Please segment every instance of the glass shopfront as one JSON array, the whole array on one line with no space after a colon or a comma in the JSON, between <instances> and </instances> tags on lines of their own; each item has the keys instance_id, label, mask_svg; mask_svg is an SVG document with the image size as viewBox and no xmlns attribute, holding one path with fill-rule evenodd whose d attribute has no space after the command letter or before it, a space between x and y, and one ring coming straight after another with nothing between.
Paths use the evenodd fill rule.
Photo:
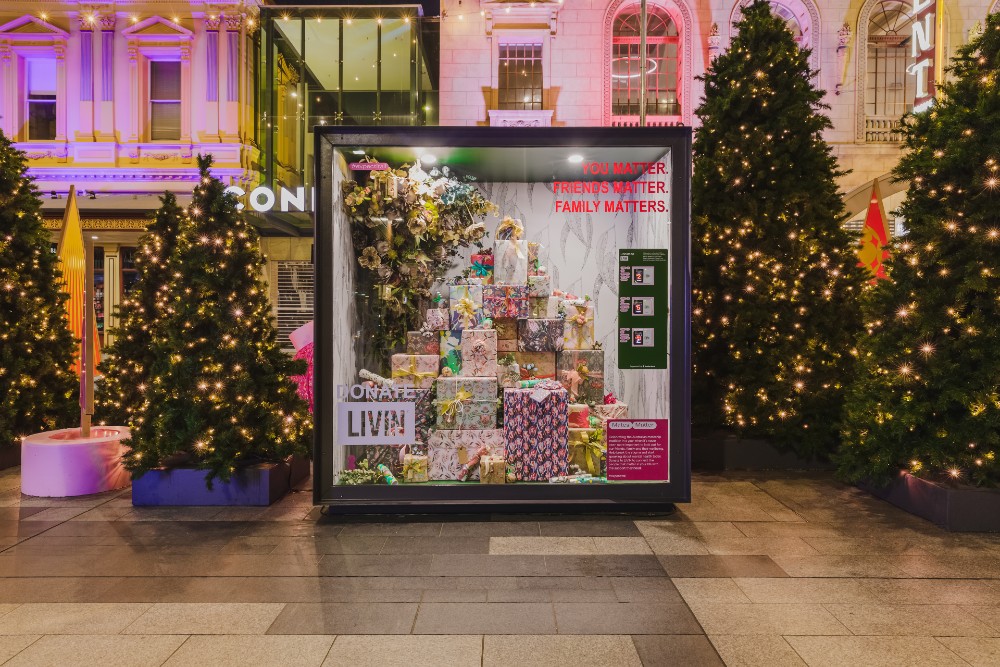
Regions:
<instances>
[{"instance_id":1,"label":"glass shopfront","mask_svg":"<svg viewBox=\"0 0 1000 667\"><path fill-rule=\"evenodd\" d=\"M315 257L317 270L315 386L315 501L345 512L358 507L414 510L444 504L474 508L552 506L652 509L690 498L689 372L690 128L392 128L316 128L317 190Z\"/></svg>"}]
</instances>

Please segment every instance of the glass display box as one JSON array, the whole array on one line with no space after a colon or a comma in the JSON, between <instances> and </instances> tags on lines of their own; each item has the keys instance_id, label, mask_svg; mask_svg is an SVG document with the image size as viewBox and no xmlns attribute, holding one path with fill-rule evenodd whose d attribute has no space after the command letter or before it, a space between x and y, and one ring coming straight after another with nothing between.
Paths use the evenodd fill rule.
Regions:
<instances>
[{"instance_id":1,"label":"glass display box","mask_svg":"<svg viewBox=\"0 0 1000 667\"><path fill-rule=\"evenodd\" d=\"M576 128L316 127L315 308L315 502L338 512L366 511L659 510L690 499L690 128Z\"/></svg>"}]
</instances>

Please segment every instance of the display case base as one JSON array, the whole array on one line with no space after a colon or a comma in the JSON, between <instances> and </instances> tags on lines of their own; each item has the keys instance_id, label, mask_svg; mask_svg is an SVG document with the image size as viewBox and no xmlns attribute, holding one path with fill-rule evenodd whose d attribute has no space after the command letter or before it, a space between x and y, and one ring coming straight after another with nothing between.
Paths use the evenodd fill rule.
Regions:
<instances>
[{"instance_id":1,"label":"display case base","mask_svg":"<svg viewBox=\"0 0 1000 667\"><path fill-rule=\"evenodd\" d=\"M677 510L673 503L598 501L526 501L522 502L502 501L495 502L437 501L430 502L366 501L360 500L323 505L326 516L349 515L411 515L424 514L471 515L501 514L506 515L549 514L623 514L638 515L644 518L669 516Z\"/></svg>"},{"instance_id":2,"label":"display case base","mask_svg":"<svg viewBox=\"0 0 1000 667\"><path fill-rule=\"evenodd\" d=\"M294 485L308 477L310 472L310 461L302 457L292 457L280 463L261 464L238 470L227 483L215 478L211 490L205 485L208 471L188 468L158 469L149 471L132 482L132 505L137 506L268 506L284 496Z\"/></svg>"},{"instance_id":3,"label":"display case base","mask_svg":"<svg viewBox=\"0 0 1000 667\"><path fill-rule=\"evenodd\" d=\"M928 520L949 531L958 532L1000 532L1000 490L968 487L949 487L902 472L897 478L884 487L870 484L859 484L860 488L912 514Z\"/></svg>"},{"instance_id":4,"label":"display case base","mask_svg":"<svg viewBox=\"0 0 1000 667\"><path fill-rule=\"evenodd\" d=\"M691 437L692 469L703 471L745 470L752 471L775 470L814 470L831 471L835 469L835 465L824 459L805 459L792 452L780 451L768 441L756 439L741 439L732 434L723 432Z\"/></svg>"},{"instance_id":5,"label":"display case base","mask_svg":"<svg viewBox=\"0 0 1000 667\"><path fill-rule=\"evenodd\" d=\"M21 464L21 448L17 446L0 449L0 470L6 469L18 466Z\"/></svg>"}]
</instances>

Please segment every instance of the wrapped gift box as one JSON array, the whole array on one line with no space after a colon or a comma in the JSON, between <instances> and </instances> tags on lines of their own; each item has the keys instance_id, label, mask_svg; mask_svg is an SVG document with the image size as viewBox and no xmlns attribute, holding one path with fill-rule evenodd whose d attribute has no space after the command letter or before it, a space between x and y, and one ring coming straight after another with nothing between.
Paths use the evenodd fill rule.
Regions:
<instances>
[{"instance_id":1,"label":"wrapped gift box","mask_svg":"<svg viewBox=\"0 0 1000 667\"><path fill-rule=\"evenodd\" d=\"M566 474L568 469L568 425L568 395L564 389L553 382L543 382L531 389L504 389L504 436L506 457L512 468L516 479L526 481L546 481L552 477Z\"/></svg>"},{"instance_id":2,"label":"wrapped gift box","mask_svg":"<svg viewBox=\"0 0 1000 667\"><path fill-rule=\"evenodd\" d=\"M559 316L560 297L551 296L549 297L529 297L529 318L536 319L544 319L555 318Z\"/></svg>"},{"instance_id":3,"label":"wrapped gift box","mask_svg":"<svg viewBox=\"0 0 1000 667\"><path fill-rule=\"evenodd\" d=\"M520 369L517 363L513 362L506 364L498 362L498 383L500 387L507 388L517 388L521 379L520 373Z\"/></svg>"},{"instance_id":4,"label":"wrapped gift box","mask_svg":"<svg viewBox=\"0 0 1000 667\"><path fill-rule=\"evenodd\" d=\"M462 397L473 400L485 400L496 401L498 393L498 380L496 376L490 377L475 377L453 376L451 377L440 377L437 381L437 397L441 400L452 399Z\"/></svg>"},{"instance_id":5,"label":"wrapped gift box","mask_svg":"<svg viewBox=\"0 0 1000 667\"><path fill-rule=\"evenodd\" d=\"M449 285L450 330L460 330L468 328L476 328L484 317L483 308L483 286L471 284Z\"/></svg>"},{"instance_id":6,"label":"wrapped gift box","mask_svg":"<svg viewBox=\"0 0 1000 667\"><path fill-rule=\"evenodd\" d=\"M403 464L403 482L410 483L425 482L429 481L428 470L428 455L405 454Z\"/></svg>"},{"instance_id":7,"label":"wrapped gift box","mask_svg":"<svg viewBox=\"0 0 1000 667\"><path fill-rule=\"evenodd\" d=\"M425 321L428 329L436 331L441 331L448 330L450 325L450 319L449 310L445 308L426 309L426 314Z\"/></svg>"},{"instance_id":8,"label":"wrapped gift box","mask_svg":"<svg viewBox=\"0 0 1000 667\"><path fill-rule=\"evenodd\" d=\"M462 467L480 448L486 447L489 455L503 456L504 448L503 431L499 429L487 429L485 430L442 430L432 433L428 444L429 476L431 480L456 480ZM469 479L479 479L478 465L471 472Z\"/></svg>"},{"instance_id":9,"label":"wrapped gift box","mask_svg":"<svg viewBox=\"0 0 1000 667\"><path fill-rule=\"evenodd\" d=\"M539 270L545 263L545 259L543 255L544 246L537 242L528 242L528 276L536 276L540 275Z\"/></svg>"},{"instance_id":10,"label":"wrapped gift box","mask_svg":"<svg viewBox=\"0 0 1000 667\"><path fill-rule=\"evenodd\" d=\"M604 350L571 350L567 349L557 354L557 376L560 383L567 389L572 400L579 403L598 404L603 401L604 393Z\"/></svg>"},{"instance_id":11,"label":"wrapped gift box","mask_svg":"<svg viewBox=\"0 0 1000 667\"><path fill-rule=\"evenodd\" d=\"M518 321L518 347L519 351L544 352L562 351L564 343L564 322L560 317L551 319L526 319Z\"/></svg>"},{"instance_id":12,"label":"wrapped gift box","mask_svg":"<svg viewBox=\"0 0 1000 667\"><path fill-rule=\"evenodd\" d=\"M517 351L518 347L518 341L515 339L502 339L498 341L498 354L500 355Z\"/></svg>"},{"instance_id":13,"label":"wrapped gift box","mask_svg":"<svg viewBox=\"0 0 1000 667\"><path fill-rule=\"evenodd\" d=\"M628 405L620 402L606 404L597 404L591 408L591 414L604 422L611 419L628 419Z\"/></svg>"},{"instance_id":14,"label":"wrapped gift box","mask_svg":"<svg viewBox=\"0 0 1000 667\"><path fill-rule=\"evenodd\" d=\"M493 318L526 318L529 312L528 289L525 285L498 284L488 285L483 288L483 305L486 316Z\"/></svg>"},{"instance_id":15,"label":"wrapped gift box","mask_svg":"<svg viewBox=\"0 0 1000 667\"><path fill-rule=\"evenodd\" d=\"M564 302L565 315L564 330L564 350L589 350L594 348L595 339L594 316L594 309L591 301L584 304L572 304Z\"/></svg>"},{"instance_id":16,"label":"wrapped gift box","mask_svg":"<svg viewBox=\"0 0 1000 667\"><path fill-rule=\"evenodd\" d=\"M502 457L486 455L480 458L479 466L481 483L490 484L502 484L506 482L506 460Z\"/></svg>"},{"instance_id":17,"label":"wrapped gift box","mask_svg":"<svg viewBox=\"0 0 1000 667\"><path fill-rule=\"evenodd\" d=\"M440 337L438 331L415 331L411 332L407 332L406 349L406 354L419 355L432 355L439 356L440 350Z\"/></svg>"},{"instance_id":18,"label":"wrapped gift box","mask_svg":"<svg viewBox=\"0 0 1000 667\"><path fill-rule=\"evenodd\" d=\"M462 358L461 375L467 376L496 378L497 374L497 335L494 329L464 329L461 341L461 354Z\"/></svg>"},{"instance_id":19,"label":"wrapped gift box","mask_svg":"<svg viewBox=\"0 0 1000 667\"><path fill-rule=\"evenodd\" d=\"M401 387L411 387L421 389L430 389L438 375L439 355L394 354L391 358L392 377L396 386Z\"/></svg>"},{"instance_id":20,"label":"wrapped gift box","mask_svg":"<svg viewBox=\"0 0 1000 667\"><path fill-rule=\"evenodd\" d=\"M517 320L513 318L493 318L494 329L497 331L498 340L517 340Z\"/></svg>"},{"instance_id":21,"label":"wrapped gift box","mask_svg":"<svg viewBox=\"0 0 1000 667\"><path fill-rule=\"evenodd\" d=\"M451 399L438 399L434 401L437 428L449 430L486 429L496 428L497 410L497 399L487 400L472 400L460 395Z\"/></svg>"},{"instance_id":22,"label":"wrapped gift box","mask_svg":"<svg viewBox=\"0 0 1000 667\"><path fill-rule=\"evenodd\" d=\"M528 296L536 298L547 297L551 295L551 277L548 275L529 275L527 278Z\"/></svg>"},{"instance_id":23,"label":"wrapped gift box","mask_svg":"<svg viewBox=\"0 0 1000 667\"><path fill-rule=\"evenodd\" d=\"M569 417L568 419L570 428L581 428L585 429L590 428L589 415L590 413L588 405L584 403L571 403L569 406Z\"/></svg>"},{"instance_id":24,"label":"wrapped gift box","mask_svg":"<svg viewBox=\"0 0 1000 667\"><path fill-rule=\"evenodd\" d=\"M495 257L494 278L494 283L502 283L522 285L526 285L528 273L527 241L517 240L496 240L494 253Z\"/></svg>"},{"instance_id":25,"label":"wrapped gift box","mask_svg":"<svg viewBox=\"0 0 1000 667\"><path fill-rule=\"evenodd\" d=\"M556 379L556 353L552 352L533 352L519 351L514 353L515 362L519 365L521 380L535 379Z\"/></svg>"},{"instance_id":26,"label":"wrapped gift box","mask_svg":"<svg viewBox=\"0 0 1000 667\"><path fill-rule=\"evenodd\" d=\"M596 439L597 429L570 428L568 438L569 464L578 466L581 472L589 473L594 476L601 476L604 468L602 464L606 457L606 448Z\"/></svg>"},{"instance_id":27,"label":"wrapped gift box","mask_svg":"<svg viewBox=\"0 0 1000 667\"><path fill-rule=\"evenodd\" d=\"M440 371L443 375L456 375L460 374L462 362L461 355L461 346L462 330L448 330L439 332L439 337L440 343L439 347Z\"/></svg>"},{"instance_id":28,"label":"wrapped gift box","mask_svg":"<svg viewBox=\"0 0 1000 667\"><path fill-rule=\"evenodd\" d=\"M409 397L392 392L374 399L379 402L414 402L416 444L411 448L415 451L422 450L428 439L430 428L435 421L433 401L434 393L432 389L416 389L412 391L415 396Z\"/></svg>"},{"instance_id":29,"label":"wrapped gift box","mask_svg":"<svg viewBox=\"0 0 1000 667\"><path fill-rule=\"evenodd\" d=\"M484 285L493 283L494 263L494 258L492 253L484 254L477 253L470 256L472 272L472 276L482 279Z\"/></svg>"}]
</instances>

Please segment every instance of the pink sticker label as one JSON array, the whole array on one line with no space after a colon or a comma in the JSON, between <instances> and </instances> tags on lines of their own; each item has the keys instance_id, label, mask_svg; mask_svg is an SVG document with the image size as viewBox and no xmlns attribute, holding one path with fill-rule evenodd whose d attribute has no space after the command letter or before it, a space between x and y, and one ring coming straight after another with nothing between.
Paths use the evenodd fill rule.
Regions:
<instances>
[{"instance_id":1,"label":"pink sticker label","mask_svg":"<svg viewBox=\"0 0 1000 667\"><path fill-rule=\"evenodd\" d=\"M348 165L351 171L365 171L386 170L390 169L390 165L388 163L380 162L353 162Z\"/></svg>"},{"instance_id":2,"label":"pink sticker label","mask_svg":"<svg viewBox=\"0 0 1000 667\"><path fill-rule=\"evenodd\" d=\"M608 421L606 434L607 440L607 477L609 481L669 481L668 439L669 431L667 419L622 419Z\"/></svg>"}]
</instances>

